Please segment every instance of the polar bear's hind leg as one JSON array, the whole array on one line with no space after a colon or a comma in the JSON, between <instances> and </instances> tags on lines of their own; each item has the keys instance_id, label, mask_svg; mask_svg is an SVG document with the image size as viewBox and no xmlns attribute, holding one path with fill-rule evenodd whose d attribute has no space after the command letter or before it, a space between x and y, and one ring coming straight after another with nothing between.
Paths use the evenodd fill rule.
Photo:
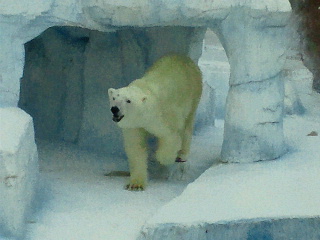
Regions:
<instances>
[{"instance_id":1,"label":"polar bear's hind leg","mask_svg":"<svg viewBox=\"0 0 320 240\"><path fill-rule=\"evenodd\" d=\"M196 110L192 111L186 119L185 126L184 130L182 134L182 146L177 158L177 162L183 162L187 161L187 158L189 154L190 150L191 143L193 131L194 122L195 116L195 111Z\"/></svg>"},{"instance_id":2,"label":"polar bear's hind leg","mask_svg":"<svg viewBox=\"0 0 320 240\"><path fill-rule=\"evenodd\" d=\"M181 145L182 143L181 138L179 134L172 134L167 136L158 138L158 148L156 152L156 158L160 164L165 165L169 165L174 163L177 157L179 152L181 149Z\"/></svg>"}]
</instances>

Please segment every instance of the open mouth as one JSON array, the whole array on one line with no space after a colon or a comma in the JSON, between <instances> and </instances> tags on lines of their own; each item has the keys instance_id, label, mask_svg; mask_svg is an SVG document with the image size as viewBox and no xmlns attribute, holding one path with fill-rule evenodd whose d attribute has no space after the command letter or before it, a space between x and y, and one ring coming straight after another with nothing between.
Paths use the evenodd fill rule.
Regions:
<instances>
[{"instance_id":1,"label":"open mouth","mask_svg":"<svg viewBox=\"0 0 320 240\"><path fill-rule=\"evenodd\" d=\"M113 116L112 120L115 122L120 122L124 116L124 115L120 116Z\"/></svg>"}]
</instances>

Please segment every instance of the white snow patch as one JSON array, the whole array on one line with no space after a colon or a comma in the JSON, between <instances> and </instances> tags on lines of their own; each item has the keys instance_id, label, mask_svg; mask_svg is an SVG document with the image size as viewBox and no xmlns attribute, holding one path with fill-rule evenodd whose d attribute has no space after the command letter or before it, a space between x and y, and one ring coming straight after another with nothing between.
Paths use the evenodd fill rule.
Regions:
<instances>
[{"instance_id":1,"label":"white snow patch","mask_svg":"<svg viewBox=\"0 0 320 240\"><path fill-rule=\"evenodd\" d=\"M142 192L132 192L125 190L124 185L128 182L128 177L104 176L104 174L114 171L127 171L127 164L125 159L116 159L80 150L72 145L68 144L41 142L39 146L39 154L41 174L40 179L42 186L40 197L43 205L34 218L30 219L27 240L57 240L84 239L88 240L105 239L128 240L137 238L141 228L149 218L164 205L182 193L186 186L216 161L219 155L222 141L223 129L223 121L216 121L216 126L206 129L193 138L192 150L190 156L190 170L187 174L187 179L180 181L164 179L151 174L149 184L146 190Z\"/></svg>"},{"instance_id":2,"label":"white snow patch","mask_svg":"<svg viewBox=\"0 0 320 240\"><path fill-rule=\"evenodd\" d=\"M320 179L319 175L320 169L320 155L317 149L320 144L320 137L306 137L308 131L303 127L306 122L297 120L301 123L299 133L303 133L303 135L298 134L294 135L305 141L299 152L291 153L283 157L279 160L265 163L219 165L208 170L194 183L188 186L182 195L174 200L164 207L150 220L149 224L172 223L184 224L205 223L218 223L248 219L275 218L309 217L320 216L320 208L318 203L320 202ZM290 119L285 122L291 129L297 119ZM320 124L316 124L314 129L320 131ZM195 202L193 196L198 196Z\"/></svg>"}]
</instances>

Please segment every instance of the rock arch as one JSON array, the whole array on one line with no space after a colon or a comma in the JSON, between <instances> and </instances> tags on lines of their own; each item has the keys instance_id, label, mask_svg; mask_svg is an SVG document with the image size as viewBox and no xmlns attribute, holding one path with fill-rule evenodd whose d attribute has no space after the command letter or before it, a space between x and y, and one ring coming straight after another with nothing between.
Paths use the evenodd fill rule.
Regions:
<instances>
[{"instance_id":1,"label":"rock arch","mask_svg":"<svg viewBox=\"0 0 320 240\"><path fill-rule=\"evenodd\" d=\"M16 107L19 99L20 91L20 79L23 75L24 63L24 44L35 38L48 28L55 26L79 27L102 32L112 32L127 28L176 27L190 27L200 29L211 28L217 33L227 53L231 69L230 86L227 103L224 140L222 151L222 160L228 162L250 162L275 159L281 156L285 151L282 123L283 111L283 87L281 71L284 63L287 40L285 31L291 12L290 2L286 0L251 1L247 0L220 1L190 0L170 1L166 0L156 1L140 1L70 0L28 1L19 4L10 1L0 7L0 107ZM186 52L195 60L200 56L203 30L191 36ZM23 216L17 223L11 219L0 219L0 222L9 223L4 227L17 236L23 225ZM163 50L161 42L157 42L162 32L155 31L153 40L154 58ZM11 176L14 169L3 168L1 177ZM35 171L24 172L20 169L16 169L15 176L27 174L36 174ZM0 150L3 156L7 156L4 148ZM17 187L16 192L23 193L24 190ZM179 43L174 45L179 48Z\"/></svg>"}]
</instances>

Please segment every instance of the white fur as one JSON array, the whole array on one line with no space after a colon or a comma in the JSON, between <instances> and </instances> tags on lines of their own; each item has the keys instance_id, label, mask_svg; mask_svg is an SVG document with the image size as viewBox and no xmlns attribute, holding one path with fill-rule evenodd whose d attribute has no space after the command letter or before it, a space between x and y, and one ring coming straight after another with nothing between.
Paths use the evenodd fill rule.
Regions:
<instances>
[{"instance_id":1,"label":"white fur","mask_svg":"<svg viewBox=\"0 0 320 240\"><path fill-rule=\"evenodd\" d=\"M157 61L151 69L147 72L143 78L133 81L129 86L118 89L109 89L108 93L111 107L118 107L120 116L124 117L116 124L122 129L123 133L125 149L129 162L131 178L128 188L132 190L143 189L147 182L147 164L148 152L146 140L148 134L152 134L158 138L158 148L156 152L156 158L161 164L166 165L173 164L178 156L185 161L189 153L193 128L195 113L197 107L201 96L202 87L201 74L199 69L189 58L180 56L173 55L164 57Z\"/></svg>"}]
</instances>

